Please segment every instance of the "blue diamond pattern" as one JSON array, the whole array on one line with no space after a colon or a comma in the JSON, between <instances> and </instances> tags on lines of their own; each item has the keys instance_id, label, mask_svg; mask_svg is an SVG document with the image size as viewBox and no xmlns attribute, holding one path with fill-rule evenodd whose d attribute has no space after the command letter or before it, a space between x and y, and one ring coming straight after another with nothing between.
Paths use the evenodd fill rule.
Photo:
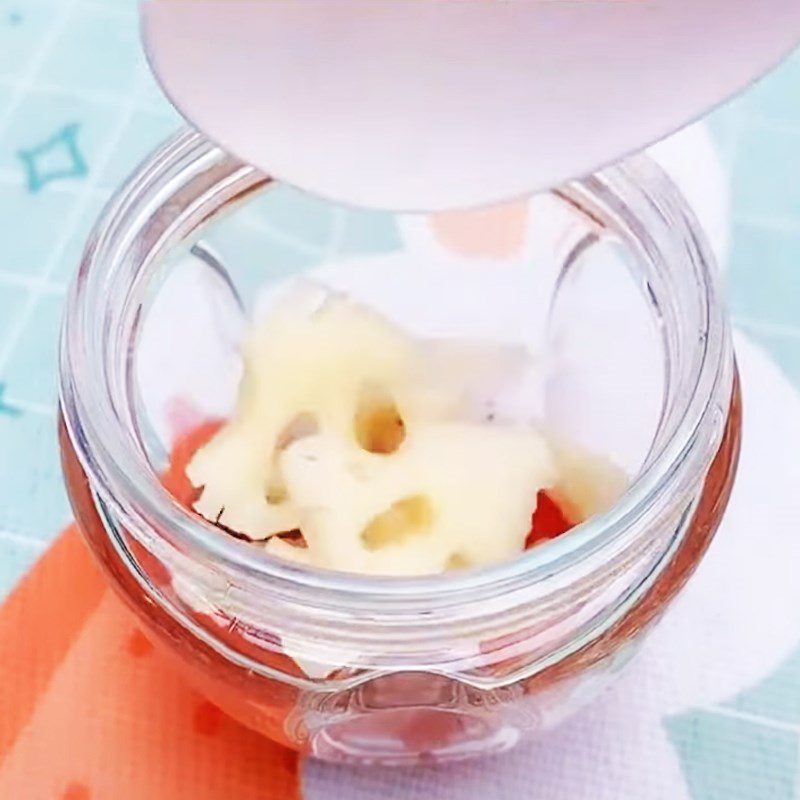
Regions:
<instances>
[{"instance_id":1,"label":"blue diamond pattern","mask_svg":"<svg viewBox=\"0 0 800 800\"><path fill-rule=\"evenodd\" d=\"M88 174L88 166L79 146L78 139L80 123L69 123L46 141L30 149L18 151L18 155L26 170L28 189L35 194L52 182L72 178L82 178Z\"/></svg>"}]
</instances>

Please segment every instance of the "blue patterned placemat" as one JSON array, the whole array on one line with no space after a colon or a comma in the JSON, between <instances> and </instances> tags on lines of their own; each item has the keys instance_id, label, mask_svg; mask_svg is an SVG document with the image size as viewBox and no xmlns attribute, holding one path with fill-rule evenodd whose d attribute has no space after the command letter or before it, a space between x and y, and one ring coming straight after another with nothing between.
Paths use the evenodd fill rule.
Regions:
<instances>
[{"instance_id":1,"label":"blue patterned placemat","mask_svg":"<svg viewBox=\"0 0 800 800\"><path fill-rule=\"evenodd\" d=\"M181 124L150 78L139 45L134 0L0 0L0 369L0 597L4 596L70 518L57 458L54 415L57 330L66 288L91 224L110 193L151 148ZM796 387L800 382L800 54L745 95L709 117L732 181L734 226L729 267L730 302L736 323L769 350ZM668 726L694 800L792 800L800 797L800 649L792 659L761 684L723 706L670 719ZM287 230L306 224L307 208L289 203L283 211ZM340 225L303 248L328 250L327 236L337 236L343 248L349 231ZM293 249L286 236L276 238L275 247Z\"/></svg>"}]
</instances>

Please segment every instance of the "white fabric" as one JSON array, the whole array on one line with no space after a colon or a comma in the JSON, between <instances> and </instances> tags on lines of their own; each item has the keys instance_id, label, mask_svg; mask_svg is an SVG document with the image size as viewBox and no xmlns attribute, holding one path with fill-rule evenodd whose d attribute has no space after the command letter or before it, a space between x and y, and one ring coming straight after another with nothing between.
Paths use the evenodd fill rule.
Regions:
<instances>
[{"instance_id":1,"label":"white fabric","mask_svg":"<svg viewBox=\"0 0 800 800\"><path fill-rule=\"evenodd\" d=\"M800 515L800 400L794 389L762 350L738 334L736 343L744 396L744 428L739 472L725 520L698 571L619 683L594 704L539 741L522 745L509 753L473 763L411 770L336 767L308 760L303 772L305 800L508 800L690 800L676 752L667 737L663 722L667 715L726 701L770 675L798 644L798 626L800 543L795 524Z\"/></svg>"}]
</instances>

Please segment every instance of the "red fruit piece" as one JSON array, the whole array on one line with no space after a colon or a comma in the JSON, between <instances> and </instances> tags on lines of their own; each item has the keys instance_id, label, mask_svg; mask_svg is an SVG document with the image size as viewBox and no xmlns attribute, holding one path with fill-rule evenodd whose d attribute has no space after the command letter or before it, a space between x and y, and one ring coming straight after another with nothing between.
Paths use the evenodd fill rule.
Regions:
<instances>
[{"instance_id":1,"label":"red fruit piece","mask_svg":"<svg viewBox=\"0 0 800 800\"><path fill-rule=\"evenodd\" d=\"M163 485L177 501L188 508L196 501L198 494L198 488L193 486L186 475L186 469L196 452L211 440L223 425L221 420L210 420L195 428L177 440L171 453L169 466L162 478Z\"/></svg>"},{"instance_id":2,"label":"red fruit piece","mask_svg":"<svg viewBox=\"0 0 800 800\"><path fill-rule=\"evenodd\" d=\"M540 490L537 494L537 504L531 519L531 529L526 539L525 550L537 544L557 537L573 528L578 523L570 520L557 502L546 490Z\"/></svg>"}]
</instances>

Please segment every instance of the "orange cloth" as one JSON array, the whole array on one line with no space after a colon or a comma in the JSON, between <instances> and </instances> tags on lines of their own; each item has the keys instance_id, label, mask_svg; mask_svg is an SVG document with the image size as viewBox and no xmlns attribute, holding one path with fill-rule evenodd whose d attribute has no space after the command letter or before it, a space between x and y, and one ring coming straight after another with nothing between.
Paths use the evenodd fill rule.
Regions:
<instances>
[{"instance_id":1,"label":"orange cloth","mask_svg":"<svg viewBox=\"0 0 800 800\"><path fill-rule=\"evenodd\" d=\"M0 798L32 800L300 800L298 756L241 727L190 689L172 672L135 625L134 619L105 585L74 528L62 535L0 609Z\"/></svg>"}]
</instances>

